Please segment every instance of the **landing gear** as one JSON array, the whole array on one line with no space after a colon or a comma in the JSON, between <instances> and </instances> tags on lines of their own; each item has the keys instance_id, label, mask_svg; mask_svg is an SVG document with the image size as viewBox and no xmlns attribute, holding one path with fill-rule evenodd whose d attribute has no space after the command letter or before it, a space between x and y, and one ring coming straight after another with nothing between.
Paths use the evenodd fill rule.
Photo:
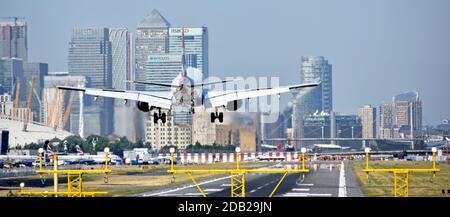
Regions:
<instances>
[{"instance_id":1,"label":"landing gear","mask_svg":"<svg viewBox=\"0 0 450 217\"><path fill-rule=\"evenodd\" d=\"M157 121L160 120L163 122L161 123L166 123L166 113L162 112L159 110L157 114L156 111L153 115L153 121L155 124L159 122Z\"/></svg>"},{"instance_id":2,"label":"landing gear","mask_svg":"<svg viewBox=\"0 0 450 217\"><path fill-rule=\"evenodd\" d=\"M214 123L216 119L219 119L219 122L222 123L223 121L223 112L217 112L217 111L214 113L215 112L211 113L211 123Z\"/></svg>"}]
</instances>

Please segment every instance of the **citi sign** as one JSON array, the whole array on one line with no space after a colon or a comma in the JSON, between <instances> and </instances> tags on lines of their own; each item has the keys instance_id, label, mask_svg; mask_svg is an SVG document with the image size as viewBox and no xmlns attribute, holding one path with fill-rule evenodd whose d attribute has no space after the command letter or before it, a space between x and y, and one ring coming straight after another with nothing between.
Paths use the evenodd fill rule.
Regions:
<instances>
[{"instance_id":1,"label":"citi sign","mask_svg":"<svg viewBox=\"0 0 450 217\"><path fill-rule=\"evenodd\" d=\"M148 61L154 62L158 62L169 61L170 59L170 57L168 56L149 56L148 59Z\"/></svg>"}]
</instances>

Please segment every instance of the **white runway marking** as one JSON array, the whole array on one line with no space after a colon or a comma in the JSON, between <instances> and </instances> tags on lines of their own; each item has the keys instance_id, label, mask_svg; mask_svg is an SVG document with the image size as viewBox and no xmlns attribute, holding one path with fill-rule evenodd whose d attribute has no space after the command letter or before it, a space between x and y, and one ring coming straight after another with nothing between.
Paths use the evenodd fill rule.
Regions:
<instances>
[{"instance_id":1,"label":"white runway marking","mask_svg":"<svg viewBox=\"0 0 450 217\"><path fill-rule=\"evenodd\" d=\"M230 184L222 184L221 187L230 187L232 185Z\"/></svg>"},{"instance_id":2,"label":"white runway marking","mask_svg":"<svg viewBox=\"0 0 450 217\"><path fill-rule=\"evenodd\" d=\"M293 188L292 191L310 191L310 189L308 188Z\"/></svg>"},{"instance_id":3,"label":"white runway marking","mask_svg":"<svg viewBox=\"0 0 450 217\"><path fill-rule=\"evenodd\" d=\"M328 193L323 194L311 193L300 193L290 192L285 194L282 196L287 197L329 197L332 195Z\"/></svg>"},{"instance_id":4,"label":"white runway marking","mask_svg":"<svg viewBox=\"0 0 450 217\"><path fill-rule=\"evenodd\" d=\"M301 186L314 186L314 184L310 183L302 183L297 185Z\"/></svg>"},{"instance_id":5,"label":"white runway marking","mask_svg":"<svg viewBox=\"0 0 450 217\"><path fill-rule=\"evenodd\" d=\"M196 187L196 185L192 184L190 185L181 187L165 191L155 193L151 194L146 194L142 195L145 197L152 196L158 196L163 195L165 194L174 192L186 189ZM231 176L227 176L223 177L210 180L204 181L197 184L200 186L206 184L223 180L231 178Z\"/></svg>"},{"instance_id":6,"label":"white runway marking","mask_svg":"<svg viewBox=\"0 0 450 217\"><path fill-rule=\"evenodd\" d=\"M256 189L252 190L248 193L252 193L256 192Z\"/></svg>"},{"instance_id":7,"label":"white runway marking","mask_svg":"<svg viewBox=\"0 0 450 217\"><path fill-rule=\"evenodd\" d=\"M209 189L205 189L202 191L207 192L218 192L224 190L222 189L216 189L213 188Z\"/></svg>"},{"instance_id":8,"label":"white runway marking","mask_svg":"<svg viewBox=\"0 0 450 217\"><path fill-rule=\"evenodd\" d=\"M340 171L339 184L339 188L338 197L347 197L346 185L345 178L345 170L344 163L342 160L341 165Z\"/></svg>"},{"instance_id":9,"label":"white runway marking","mask_svg":"<svg viewBox=\"0 0 450 217\"><path fill-rule=\"evenodd\" d=\"M202 196L203 194L199 192L197 193L189 193L183 194L186 196Z\"/></svg>"}]
</instances>

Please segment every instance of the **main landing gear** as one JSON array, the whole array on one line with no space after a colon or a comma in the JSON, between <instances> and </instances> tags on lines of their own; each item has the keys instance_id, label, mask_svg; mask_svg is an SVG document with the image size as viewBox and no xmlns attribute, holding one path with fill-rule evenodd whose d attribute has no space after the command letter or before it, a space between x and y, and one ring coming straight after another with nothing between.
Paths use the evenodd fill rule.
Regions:
<instances>
[{"instance_id":1,"label":"main landing gear","mask_svg":"<svg viewBox=\"0 0 450 217\"><path fill-rule=\"evenodd\" d=\"M166 123L166 113L162 112L161 111L160 109L157 114L156 111L153 115L153 121L155 124L159 122L157 121L160 120L163 122L161 123Z\"/></svg>"},{"instance_id":2,"label":"main landing gear","mask_svg":"<svg viewBox=\"0 0 450 217\"><path fill-rule=\"evenodd\" d=\"M212 112L211 115L211 123L214 123L216 119L219 119L219 122L222 123L223 121L223 112L219 112L215 111L217 112Z\"/></svg>"}]
</instances>

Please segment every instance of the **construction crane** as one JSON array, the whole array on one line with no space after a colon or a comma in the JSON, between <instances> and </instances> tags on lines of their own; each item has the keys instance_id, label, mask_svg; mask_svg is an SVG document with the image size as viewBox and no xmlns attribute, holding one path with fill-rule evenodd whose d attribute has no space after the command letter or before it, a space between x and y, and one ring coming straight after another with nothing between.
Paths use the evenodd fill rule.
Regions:
<instances>
[{"instance_id":1,"label":"construction crane","mask_svg":"<svg viewBox=\"0 0 450 217\"><path fill-rule=\"evenodd\" d=\"M14 104L13 113L12 119L15 120L17 120L17 114L19 101L20 91L20 80L17 81L16 89L15 100Z\"/></svg>"},{"instance_id":2,"label":"construction crane","mask_svg":"<svg viewBox=\"0 0 450 217\"><path fill-rule=\"evenodd\" d=\"M64 104L64 101L66 96L66 92L65 90L61 90L63 91L62 93L62 97L60 97L60 106L59 106L57 115L55 119L54 130L56 130L59 124L60 118L62 116L62 112ZM66 81L66 86L70 85L69 84L69 80Z\"/></svg>"},{"instance_id":3,"label":"construction crane","mask_svg":"<svg viewBox=\"0 0 450 217\"><path fill-rule=\"evenodd\" d=\"M30 118L31 108L31 104L33 93L33 89L35 81L35 77L33 75L32 78L29 93L27 97L27 105L25 113L24 123L23 127L23 131L27 131L28 122Z\"/></svg>"},{"instance_id":4,"label":"construction crane","mask_svg":"<svg viewBox=\"0 0 450 217\"><path fill-rule=\"evenodd\" d=\"M50 127L51 127L51 125L53 121L54 111L55 111L57 99L59 91L56 87L55 90L53 98L52 105L51 107L49 116L47 122L47 126ZM56 85L57 87L59 84L59 82L57 82Z\"/></svg>"},{"instance_id":5,"label":"construction crane","mask_svg":"<svg viewBox=\"0 0 450 217\"><path fill-rule=\"evenodd\" d=\"M65 129L66 126L71 112L71 108L74 100L75 95L75 91L71 91L69 102L64 116L63 123L61 129ZM78 84L78 80L75 84L76 87Z\"/></svg>"}]
</instances>

